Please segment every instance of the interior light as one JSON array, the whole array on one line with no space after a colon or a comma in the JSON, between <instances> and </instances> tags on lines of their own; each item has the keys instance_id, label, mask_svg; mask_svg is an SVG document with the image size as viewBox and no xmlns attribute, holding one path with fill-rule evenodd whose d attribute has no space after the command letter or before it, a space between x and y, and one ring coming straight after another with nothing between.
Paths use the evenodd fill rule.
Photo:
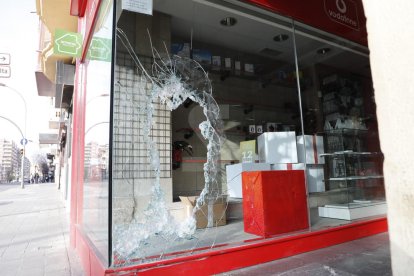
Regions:
<instances>
[{"instance_id":1,"label":"interior light","mask_svg":"<svg viewBox=\"0 0 414 276\"><path fill-rule=\"evenodd\" d=\"M237 20L233 17L227 17L223 19L220 22L221 25L226 26L228 27L233 26L237 23Z\"/></svg>"},{"instance_id":2,"label":"interior light","mask_svg":"<svg viewBox=\"0 0 414 276\"><path fill-rule=\"evenodd\" d=\"M277 42L281 42L285 41L290 37L286 34L281 34L277 35L272 39Z\"/></svg>"},{"instance_id":3,"label":"interior light","mask_svg":"<svg viewBox=\"0 0 414 276\"><path fill-rule=\"evenodd\" d=\"M318 50L317 49L317 54L324 55L331 51L331 49L329 48L322 48Z\"/></svg>"}]
</instances>

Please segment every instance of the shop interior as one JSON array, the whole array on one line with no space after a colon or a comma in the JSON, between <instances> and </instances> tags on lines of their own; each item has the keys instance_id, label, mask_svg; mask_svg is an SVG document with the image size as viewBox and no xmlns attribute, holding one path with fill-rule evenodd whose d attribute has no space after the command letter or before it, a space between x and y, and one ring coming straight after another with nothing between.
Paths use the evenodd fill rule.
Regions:
<instances>
[{"instance_id":1,"label":"shop interior","mask_svg":"<svg viewBox=\"0 0 414 276\"><path fill-rule=\"evenodd\" d=\"M374 101L367 48L328 34L287 18L239 2L229 1L169 1L155 0L153 16L117 10L117 27L125 34L142 64L151 72L153 59L175 55L193 59L200 64L211 82L212 95L220 108L224 136L221 149L217 189L221 197L214 206L219 214L214 220L215 227L208 228L203 223L191 238L167 240L153 237L127 256L129 262L144 262L161 258L189 254L221 246L233 246L266 238L274 238L341 225L383 214L386 207L382 171L382 156L378 140ZM142 102L147 93L136 92L142 80L128 49L118 38L115 53L116 57L113 105L113 149L111 205L113 244L122 244L124 238L116 235L118 227L130 224L144 216L151 197L151 170L148 164L147 149L143 142L139 117L135 103ZM176 221L184 220L191 212L194 197L200 195L204 187L204 164L207 158L206 142L198 125L206 119L201 107L189 99L172 112L163 103L153 103L155 112L151 135L158 145L160 166L160 181L168 210ZM243 212L242 171L283 171L289 178L292 171L302 171L305 181L302 186L304 214L302 227L283 232L261 234L247 229ZM267 214L277 213L278 206L273 204L266 210ZM121 258L114 245L112 252L114 260ZM282 186L289 190L293 185L287 180Z\"/></svg>"}]
</instances>

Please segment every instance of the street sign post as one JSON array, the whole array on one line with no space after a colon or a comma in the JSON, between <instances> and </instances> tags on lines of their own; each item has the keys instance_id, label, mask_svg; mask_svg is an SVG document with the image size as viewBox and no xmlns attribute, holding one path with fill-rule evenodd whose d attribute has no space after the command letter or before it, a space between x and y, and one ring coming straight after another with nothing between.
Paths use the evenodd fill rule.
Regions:
<instances>
[{"instance_id":1,"label":"street sign post","mask_svg":"<svg viewBox=\"0 0 414 276\"><path fill-rule=\"evenodd\" d=\"M10 54L6 53L0 53L0 65L10 65Z\"/></svg>"},{"instance_id":2,"label":"street sign post","mask_svg":"<svg viewBox=\"0 0 414 276\"><path fill-rule=\"evenodd\" d=\"M10 78L11 74L11 70L10 66L6 65L0 65L0 78Z\"/></svg>"}]
</instances>

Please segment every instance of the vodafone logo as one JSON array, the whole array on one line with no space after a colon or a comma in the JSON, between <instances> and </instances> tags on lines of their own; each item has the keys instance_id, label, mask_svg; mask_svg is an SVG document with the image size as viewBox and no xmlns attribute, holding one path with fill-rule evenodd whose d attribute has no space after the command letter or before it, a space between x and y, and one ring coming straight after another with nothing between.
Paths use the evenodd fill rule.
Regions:
<instances>
[{"instance_id":1,"label":"vodafone logo","mask_svg":"<svg viewBox=\"0 0 414 276\"><path fill-rule=\"evenodd\" d=\"M335 22L346 26L351 28L355 30L359 30L359 25L357 5L351 0L324 0L325 7L325 11L328 17Z\"/></svg>"},{"instance_id":2,"label":"vodafone logo","mask_svg":"<svg viewBox=\"0 0 414 276\"><path fill-rule=\"evenodd\" d=\"M336 5L338 10L342 13L346 13L347 9L346 2L345 4L344 0L336 0Z\"/></svg>"}]
</instances>

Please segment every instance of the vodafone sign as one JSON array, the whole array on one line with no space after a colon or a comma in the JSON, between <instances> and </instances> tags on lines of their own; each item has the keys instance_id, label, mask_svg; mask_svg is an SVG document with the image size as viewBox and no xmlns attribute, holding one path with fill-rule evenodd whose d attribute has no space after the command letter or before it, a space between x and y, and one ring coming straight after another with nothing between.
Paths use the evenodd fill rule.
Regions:
<instances>
[{"instance_id":1,"label":"vodafone sign","mask_svg":"<svg viewBox=\"0 0 414 276\"><path fill-rule=\"evenodd\" d=\"M261 7L279 14L290 17L298 21L322 30L342 37L358 43L367 46L366 18L365 17L361 0L291 0L287 1L275 0L241 0Z\"/></svg>"},{"instance_id":2,"label":"vodafone sign","mask_svg":"<svg viewBox=\"0 0 414 276\"><path fill-rule=\"evenodd\" d=\"M325 11L329 18L337 23L342 24L346 26L355 30L359 30L358 12L356 4L351 0L324 0L325 7Z\"/></svg>"}]
</instances>

